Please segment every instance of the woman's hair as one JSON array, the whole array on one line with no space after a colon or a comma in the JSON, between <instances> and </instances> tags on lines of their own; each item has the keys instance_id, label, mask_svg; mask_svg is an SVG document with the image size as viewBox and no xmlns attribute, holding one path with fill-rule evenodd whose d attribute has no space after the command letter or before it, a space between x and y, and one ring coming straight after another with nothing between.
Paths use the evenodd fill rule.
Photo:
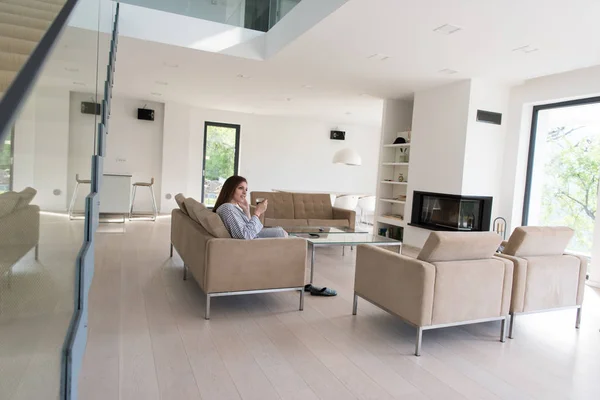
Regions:
<instances>
[{"instance_id":1,"label":"woman's hair","mask_svg":"<svg viewBox=\"0 0 600 400\"><path fill-rule=\"evenodd\" d=\"M243 182L247 182L246 178L239 176L235 175L230 177L225 181L213 208L214 213L222 204L229 203L232 199L236 189Z\"/></svg>"}]
</instances>

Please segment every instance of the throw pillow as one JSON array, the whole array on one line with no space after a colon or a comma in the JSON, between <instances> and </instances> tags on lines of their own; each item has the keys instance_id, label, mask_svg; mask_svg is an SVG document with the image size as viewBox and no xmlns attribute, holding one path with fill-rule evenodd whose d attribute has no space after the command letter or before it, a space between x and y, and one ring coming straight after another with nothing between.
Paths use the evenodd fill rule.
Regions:
<instances>
[{"instance_id":1,"label":"throw pillow","mask_svg":"<svg viewBox=\"0 0 600 400\"><path fill-rule=\"evenodd\" d=\"M208 209L202 204L191 198L186 198L184 202L189 213L190 218L198 223L211 235L218 238L231 238L220 217L215 213Z\"/></svg>"},{"instance_id":2,"label":"throw pillow","mask_svg":"<svg viewBox=\"0 0 600 400\"><path fill-rule=\"evenodd\" d=\"M8 192L0 195L0 218L4 217L11 213L15 210L20 198L19 194L12 192Z\"/></svg>"},{"instance_id":3,"label":"throw pillow","mask_svg":"<svg viewBox=\"0 0 600 400\"><path fill-rule=\"evenodd\" d=\"M16 210L17 209L23 208L29 205L37 193L38 192L34 188L28 187L23 190L22 191L17 193L19 196L19 201L16 206Z\"/></svg>"},{"instance_id":4,"label":"throw pillow","mask_svg":"<svg viewBox=\"0 0 600 400\"><path fill-rule=\"evenodd\" d=\"M189 213L185 204L185 196L182 194L180 193L175 196L175 200L177 203L180 209L184 214L189 216Z\"/></svg>"}]
</instances>

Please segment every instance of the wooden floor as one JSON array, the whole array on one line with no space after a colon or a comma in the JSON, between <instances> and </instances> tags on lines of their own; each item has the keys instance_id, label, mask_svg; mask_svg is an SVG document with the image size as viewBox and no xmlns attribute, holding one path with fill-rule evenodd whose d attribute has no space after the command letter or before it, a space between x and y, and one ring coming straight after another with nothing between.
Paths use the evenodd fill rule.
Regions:
<instances>
[{"instance_id":1,"label":"wooden floor","mask_svg":"<svg viewBox=\"0 0 600 400\"><path fill-rule=\"evenodd\" d=\"M203 320L204 297L194 280L182 281L182 261L179 257L168 258L170 219L164 218L157 221L128 223L125 232L99 234L95 275L91 294L89 339L80 381L80 398L85 400L226 399L591 399L600 399L600 293L587 287L581 330L574 329L575 310L524 316L517 320L516 338L503 344L498 341L500 324L496 322L424 332L422 357L413 356L415 330L362 300L357 317L351 315L355 252L347 251L343 258L340 248L317 249L316 283L332 287L340 291L336 298L307 297L304 312L297 311L298 295L291 292L212 299L212 320Z\"/></svg>"}]
</instances>

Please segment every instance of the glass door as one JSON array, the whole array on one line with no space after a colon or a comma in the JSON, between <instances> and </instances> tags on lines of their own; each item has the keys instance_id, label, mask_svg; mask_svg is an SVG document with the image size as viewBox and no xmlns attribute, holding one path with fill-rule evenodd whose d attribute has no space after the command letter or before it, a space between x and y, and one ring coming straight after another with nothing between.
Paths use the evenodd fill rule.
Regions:
<instances>
[{"instance_id":1,"label":"glass door","mask_svg":"<svg viewBox=\"0 0 600 400\"><path fill-rule=\"evenodd\" d=\"M526 192L523 217L523 225L536 225L547 226L558 225L569 226L575 230L575 237L571 242L569 250L587 256L591 256L593 245L598 203L598 191L600 172L600 97L534 107Z\"/></svg>"},{"instance_id":2,"label":"glass door","mask_svg":"<svg viewBox=\"0 0 600 400\"><path fill-rule=\"evenodd\" d=\"M223 184L228 177L238 174L239 147L240 131L240 125L236 125L210 122L206 122L204 134L203 184L202 203L211 208L215 203Z\"/></svg>"},{"instance_id":3,"label":"glass door","mask_svg":"<svg viewBox=\"0 0 600 400\"><path fill-rule=\"evenodd\" d=\"M0 194L9 191L13 190L13 166L14 144L14 129L13 127L11 134L7 136L3 143L1 143L0 148Z\"/></svg>"}]
</instances>

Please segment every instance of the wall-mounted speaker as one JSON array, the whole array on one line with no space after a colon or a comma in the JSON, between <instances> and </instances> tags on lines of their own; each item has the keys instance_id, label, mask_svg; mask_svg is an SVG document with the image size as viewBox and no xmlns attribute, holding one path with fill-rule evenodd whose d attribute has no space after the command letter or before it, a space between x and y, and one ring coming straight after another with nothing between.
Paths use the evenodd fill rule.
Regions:
<instances>
[{"instance_id":1,"label":"wall-mounted speaker","mask_svg":"<svg viewBox=\"0 0 600 400\"><path fill-rule=\"evenodd\" d=\"M138 108L138 119L143 120L154 121L154 110L150 109L140 108Z\"/></svg>"},{"instance_id":2,"label":"wall-mounted speaker","mask_svg":"<svg viewBox=\"0 0 600 400\"><path fill-rule=\"evenodd\" d=\"M330 133L330 139L333 140L345 140L345 133L344 131L332 130Z\"/></svg>"},{"instance_id":3,"label":"wall-mounted speaker","mask_svg":"<svg viewBox=\"0 0 600 400\"><path fill-rule=\"evenodd\" d=\"M489 124L501 125L502 121L502 115L503 114L494 112L479 110L477 110L477 115L476 119L478 122L491 123Z\"/></svg>"},{"instance_id":4,"label":"wall-mounted speaker","mask_svg":"<svg viewBox=\"0 0 600 400\"><path fill-rule=\"evenodd\" d=\"M100 115L101 113L101 106L99 103L87 102L82 102L81 105L81 113L85 114Z\"/></svg>"}]
</instances>

